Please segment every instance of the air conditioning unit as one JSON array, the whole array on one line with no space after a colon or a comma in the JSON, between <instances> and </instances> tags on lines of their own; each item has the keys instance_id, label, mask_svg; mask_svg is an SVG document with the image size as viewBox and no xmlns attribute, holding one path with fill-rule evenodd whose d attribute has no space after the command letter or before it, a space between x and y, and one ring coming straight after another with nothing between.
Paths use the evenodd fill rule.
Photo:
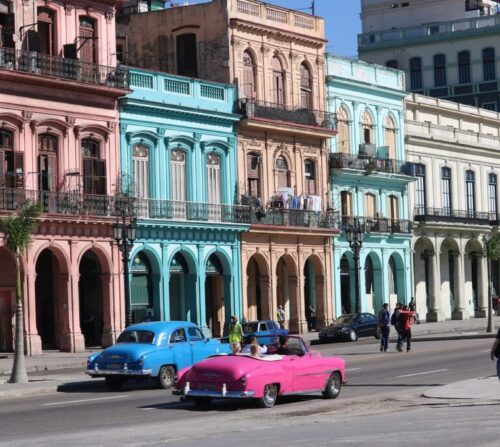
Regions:
<instances>
[{"instance_id":1,"label":"air conditioning unit","mask_svg":"<svg viewBox=\"0 0 500 447\"><path fill-rule=\"evenodd\" d=\"M367 157L375 157L376 153L376 144L363 143L359 145L359 154L364 156Z\"/></svg>"}]
</instances>

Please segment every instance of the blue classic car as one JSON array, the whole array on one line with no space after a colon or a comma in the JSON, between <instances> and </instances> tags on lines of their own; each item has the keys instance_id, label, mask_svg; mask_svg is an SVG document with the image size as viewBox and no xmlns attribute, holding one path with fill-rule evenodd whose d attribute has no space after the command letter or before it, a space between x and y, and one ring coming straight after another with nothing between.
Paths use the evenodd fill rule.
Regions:
<instances>
[{"instance_id":1,"label":"blue classic car","mask_svg":"<svg viewBox=\"0 0 500 447\"><path fill-rule=\"evenodd\" d=\"M91 354L88 359L86 373L92 377L104 377L108 386L114 390L119 390L127 379L140 379L153 378L161 388L170 388L174 382L176 371L192 365L215 353L230 352L228 344L221 344L219 340L205 338L201 330L196 324L180 321L170 322L151 322L132 325L126 328L118 338L116 344L100 352Z\"/></svg>"},{"instance_id":2,"label":"blue classic car","mask_svg":"<svg viewBox=\"0 0 500 447\"><path fill-rule=\"evenodd\" d=\"M278 337L288 335L288 330L280 328L279 324L271 320L258 320L256 321L248 321L242 324L243 332L245 336L251 335L255 335L259 344L264 345L271 344L275 343Z\"/></svg>"}]
</instances>

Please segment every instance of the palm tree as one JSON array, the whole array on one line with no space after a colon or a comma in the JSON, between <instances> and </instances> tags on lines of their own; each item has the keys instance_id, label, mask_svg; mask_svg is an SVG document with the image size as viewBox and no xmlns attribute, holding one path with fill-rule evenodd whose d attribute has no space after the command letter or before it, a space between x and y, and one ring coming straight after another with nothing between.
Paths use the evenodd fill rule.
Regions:
<instances>
[{"instance_id":1,"label":"palm tree","mask_svg":"<svg viewBox=\"0 0 500 447\"><path fill-rule=\"evenodd\" d=\"M16 307L14 361L9 383L27 383L28 379L24 359L24 332L23 299L20 264L21 260L21 255L26 253L31 243L32 237L36 229L36 219L40 216L42 211L39 205L35 204L25 204L18 212L0 220L0 230L4 235L5 244L14 255L16 272Z\"/></svg>"}]
</instances>

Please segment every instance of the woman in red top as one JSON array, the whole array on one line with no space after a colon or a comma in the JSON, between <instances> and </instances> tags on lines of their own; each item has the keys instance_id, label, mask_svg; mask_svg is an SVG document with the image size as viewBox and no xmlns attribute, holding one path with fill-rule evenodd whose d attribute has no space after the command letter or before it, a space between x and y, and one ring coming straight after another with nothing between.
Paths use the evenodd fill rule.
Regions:
<instances>
[{"instance_id":1,"label":"woman in red top","mask_svg":"<svg viewBox=\"0 0 500 447\"><path fill-rule=\"evenodd\" d=\"M402 310L399 311L398 317L399 327L401 332L401 336L402 340L406 339L407 345L407 352L411 351L411 339L412 335L411 330L411 322L415 317L415 312L409 310L408 306L404 305ZM400 346L397 351L402 352L403 350Z\"/></svg>"}]
</instances>

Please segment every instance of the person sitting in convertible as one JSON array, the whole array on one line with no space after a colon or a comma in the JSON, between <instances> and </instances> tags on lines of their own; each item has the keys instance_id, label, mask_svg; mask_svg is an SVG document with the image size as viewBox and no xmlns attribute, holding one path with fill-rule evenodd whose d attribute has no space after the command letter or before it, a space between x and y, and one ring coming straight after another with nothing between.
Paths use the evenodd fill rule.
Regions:
<instances>
[{"instance_id":1,"label":"person sitting in convertible","mask_svg":"<svg viewBox=\"0 0 500 447\"><path fill-rule=\"evenodd\" d=\"M288 346L288 342L289 338L286 336L280 336L279 341L279 345L280 345L277 351L276 350L276 354L283 355L290 355L289 349Z\"/></svg>"},{"instance_id":2,"label":"person sitting in convertible","mask_svg":"<svg viewBox=\"0 0 500 447\"><path fill-rule=\"evenodd\" d=\"M246 345L243 347L242 352L243 354L247 354L251 353L252 346L256 346L260 355L266 354L267 352L267 348L265 345L261 346L258 344L257 339L255 335L248 335L246 339Z\"/></svg>"}]
</instances>

